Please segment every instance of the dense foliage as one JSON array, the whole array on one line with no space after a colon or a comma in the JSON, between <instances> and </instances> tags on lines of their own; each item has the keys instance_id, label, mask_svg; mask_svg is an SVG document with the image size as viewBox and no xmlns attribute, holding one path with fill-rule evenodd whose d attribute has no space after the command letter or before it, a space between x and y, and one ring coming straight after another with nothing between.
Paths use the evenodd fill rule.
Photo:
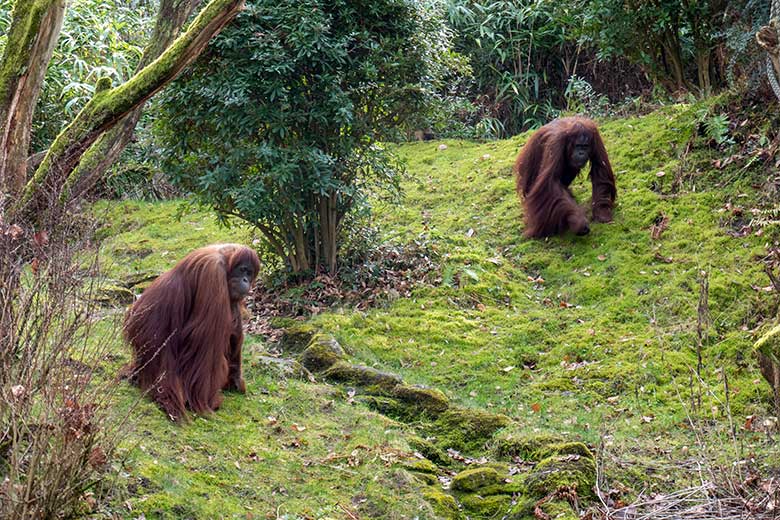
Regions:
<instances>
[{"instance_id":1,"label":"dense foliage","mask_svg":"<svg viewBox=\"0 0 780 520\"><path fill-rule=\"evenodd\" d=\"M469 0L449 0L447 4L448 18L457 35L457 50L469 57L474 73L473 98L482 109L481 123L486 137L517 133L524 128L543 124L554 116L556 103L561 101L561 79L572 66L575 56L566 40L567 11L555 9L553 3L548 1L514 0L488 2Z\"/></svg>"},{"instance_id":2,"label":"dense foliage","mask_svg":"<svg viewBox=\"0 0 780 520\"><path fill-rule=\"evenodd\" d=\"M110 77L115 85L122 83L130 77L140 57L151 30L157 6L157 0L72 0L69 4L60 37L47 71L45 82L36 111L32 147L34 151L44 150L59 132L65 122L71 120L93 95L97 81L101 77ZM5 33L10 24L12 0L0 0L0 52L5 44Z\"/></svg>"},{"instance_id":3,"label":"dense foliage","mask_svg":"<svg viewBox=\"0 0 780 520\"><path fill-rule=\"evenodd\" d=\"M429 43L440 24L421 3L404 0L326 2L321 0L291 1L251 0L232 26L226 29L191 69L165 96L158 133L165 145L165 165L177 183L192 191L199 201L214 207L221 216L237 216L258 228L272 248L296 274L323 266L335 271L339 238L346 217L363 199L368 185L395 190L398 180L398 165L378 141L391 137L400 123L414 121L424 102L433 47Z\"/></svg>"},{"instance_id":4,"label":"dense foliage","mask_svg":"<svg viewBox=\"0 0 780 520\"><path fill-rule=\"evenodd\" d=\"M473 77L466 96L473 104L478 115L472 118L481 137L508 135L543 124L557 115L561 108L570 108L573 96L577 108L624 101L626 97L648 95L663 98L691 93L704 95L737 85L744 87L746 78L751 80L750 88L755 89L758 69L763 62L752 39L758 27L767 22L770 0L669 1L665 0L575 0L567 3L550 0L447 0L447 17L455 36L456 50L469 59Z\"/></svg>"},{"instance_id":5,"label":"dense foliage","mask_svg":"<svg viewBox=\"0 0 780 520\"><path fill-rule=\"evenodd\" d=\"M766 21L769 13L769 0L695 0L683 2L672 0L580 0L582 19L582 39L596 45L603 61L618 56L625 56L642 67L650 77L670 91L692 91L706 94L728 85L729 76L745 51L745 37L753 35L760 21Z\"/></svg>"}]
</instances>

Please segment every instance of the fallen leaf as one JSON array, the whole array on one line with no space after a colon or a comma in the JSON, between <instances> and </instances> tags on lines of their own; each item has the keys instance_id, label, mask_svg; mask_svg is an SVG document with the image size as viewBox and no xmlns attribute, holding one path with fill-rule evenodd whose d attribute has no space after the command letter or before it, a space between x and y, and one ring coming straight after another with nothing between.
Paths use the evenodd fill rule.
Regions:
<instances>
[{"instance_id":1,"label":"fallen leaf","mask_svg":"<svg viewBox=\"0 0 780 520\"><path fill-rule=\"evenodd\" d=\"M541 405L537 403L535 403L531 405L531 408L534 413L539 413L541 409Z\"/></svg>"},{"instance_id":2,"label":"fallen leaf","mask_svg":"<svg viewBox=\"0 0 780 520\"><path fill-rule=\"evenodd\" d=\"M45 246L48 242L48 233L46 230L42 230L33 234L33 240L36 245L40 247Z\"/></svg>"}]
</instances>

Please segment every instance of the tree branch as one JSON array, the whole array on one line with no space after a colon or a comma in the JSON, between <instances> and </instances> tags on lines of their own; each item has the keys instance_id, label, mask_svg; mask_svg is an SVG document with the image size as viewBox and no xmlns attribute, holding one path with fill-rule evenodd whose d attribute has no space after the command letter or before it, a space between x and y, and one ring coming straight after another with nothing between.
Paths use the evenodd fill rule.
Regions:
<instances>
[{"instance_id":1,"label":"tree branch","mask_svg":"<svg viewBox=\"0 0 780 520\"><path fill-rule=\"evenodd\" d=\"M143 103L124 117L114 126L98 138L96 142L89 147L66 181L66 192L71 199L75 199L91 189L117 159L131 140L135 129L143 111ZM161 0L153 33L136 68L137 73L161 55L176 37L184 24L201 0Z\"/></svg>"},{"instance_id":2,"label":"tree branch","mask_svg":"<svg viewBox=\"0 0 780 520\"><path fill-rule=\"evenodd\" d=\"M94 96L79 113L70 125L61 132L52 144L46 157L24 189L22 196L13 208L12 214L31 209L37 201L38 191L44 186L53 188L55 196L58 191L60 204L69 201L71 185L64 185L70 174L76 167L85 152L99 136L169 83L202 52L209 40L221 30L243 7L244 0L211 0L185 33L180 36L160 57L140 71L124 84L114 88L106 88L104 81L100 80Z\"/></svg>"}]
</instances>

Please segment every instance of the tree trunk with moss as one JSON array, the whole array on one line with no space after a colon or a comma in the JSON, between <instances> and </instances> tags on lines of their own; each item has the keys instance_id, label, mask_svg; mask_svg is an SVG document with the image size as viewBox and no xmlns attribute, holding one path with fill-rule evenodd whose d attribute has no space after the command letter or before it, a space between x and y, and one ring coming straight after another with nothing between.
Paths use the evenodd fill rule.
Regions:
<instances>
[{"instance_id":1,"label":"tree trunk with moss","mask_svg":"<svg viewBox=\"0 0 780 520\"><path fill-rule=\"evenodd\" d=\"M79 163L70 175L68 183L71 187L70 198L76 198L93 187L98 180L103 177L108 169L119 157L132 138L135 129L143 111L143 105L140 105L119 121L113 128L102 135L84 154ZM157 58L169 47L201 0L161 0L153 33L136 69L137 73Z\"/></svg>"},{"instance_id":2,"label":"tree trunk with moss","mask_svg":"<svg viewBox=\"0 0 780 520\"><path fill-rule=\"evenodd\" d=\"M26 164L29 151L33 116L49 61L53 53L64 20L65 0L19 0L14 4L7 44L0 63L0 120L2 131L0 135L0 190L7 196L15 197L22 189L26 181Z\"/></svg>"},{"instance_id":3,"label":"tree trunk with moss","mask_svg":"<svg viewBox=\"0 0 780 520\"><path fill-rule=\"evenodd\" d=\"M209 40L221 30L242 8L244 0L211 0L191 25L165 52L123 84L112 88L108 78L99 79L94 96L67 127L57 136L32 178L27 182L10 212L12 217L52 203L64 204L71 200L71 194L77 183L71 175L79 165L83 156L96 140L136 109L172 80L203 51Z\"/></svg>"}]
</instances>

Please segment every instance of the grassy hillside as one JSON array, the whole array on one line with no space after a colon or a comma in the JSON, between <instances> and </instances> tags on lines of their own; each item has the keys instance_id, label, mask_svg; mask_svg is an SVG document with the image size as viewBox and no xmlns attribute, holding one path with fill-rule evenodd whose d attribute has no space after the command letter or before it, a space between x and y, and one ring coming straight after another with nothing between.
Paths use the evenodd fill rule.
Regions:
<instances>
[{"instance_id":1,"label":"grassy hillside","mask_svg":"<svg viewBox=\"0 0 780 520\"><path fill-rule=\"evenodd\" d=\"M766 417L770 409L770 390L758 373L750 348L776 306L775 295L759 289L768 284L760 259L780 230L770 227L742 231L749 208L762 204L762 195L744 171L713 168L714 152L688 153L688 144L697 128L696 109L679 105L639 118L604 122L601 127L618 181L618 204L613 224L593 225L590 236L527 240L522 237L521 210L514 192L510 165L527 136L485 144L454 141L410 144L398 148L410 168L402 206L376 207L377 224L387 242L425 241L441 265L440 283L368 311L332 310L309 319L310 325L338 339L351 362L398 374L405 382L440 388L454 406L507 415L514 423L500 435L504 439L551 434L584 441L600 454L601 470L610 484L622 483L626 501L643 489L675 490L700 477L683 469L696 460L725 465L753 453L778 455L764 433L740 428L748 416ZM461 513L438 490L463 468L494 464L476 457L500 451L471 441L466 429L458 441L433 417L378 412L377 402L360 398L360 388L303 379L262 361L266 345L250 337L245 359L248 394L228 396L220 413L183 427L172 426L150 402L140 402L141 417L122 451L122 481L108 509L126 517L359 518L500 518L512 509L520 519L530 514L516 504L524 492L512 487L501 490L495 506L473 505L474 495L456 495ZM220 240L253 241L250 230L217 228L209 214L194 212L176 221L177 203L125 203L98 204L97 213L109 223L103 232L106 270L113 283L164 270L192 248ZM475 460L433 457L447 442ZM573 184L578 201L588 201L589 185L584 175ZM708 313L699 312L701 285L706 278ZM127 349L117 342L118 364L128 359ZM138 395L129 387L122 393L129 402ZM697 375L700 329L702 369Z\"/></svg>"}]
</instances>

